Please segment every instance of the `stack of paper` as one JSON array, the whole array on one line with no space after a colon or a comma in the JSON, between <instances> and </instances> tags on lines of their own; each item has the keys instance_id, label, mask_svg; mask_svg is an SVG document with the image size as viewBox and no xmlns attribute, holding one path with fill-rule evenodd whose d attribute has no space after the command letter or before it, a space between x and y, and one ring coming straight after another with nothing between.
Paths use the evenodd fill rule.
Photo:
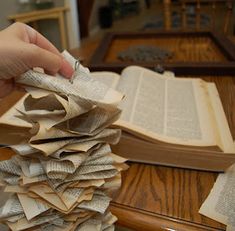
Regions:
<instances>
[{"instance_id":1,"label":"stack of paper","mask_svg":"<svg viewBox=\"0 0 235 231\"><path fill-rule=\"evenodd\" d=\"M20 78L19 82L32 87L27 87L28 94L18 106L15 111L18 116L19 127L23 124L30 129L23 135L19 131L18 136L22 135L21 143L16 143L10 147L18 153L9 160L0 162L1 183L5 186L5 191L13 194L0 211L0 219L9 226L12 231L29 230L61 231L84 230L104 230L109 231L114 229L113 224L117 219L107 210L110 202L109 192L120 186L121 180L120 171L127 169L124 159L112 153L109 144L116 144L120 136L120 130L107 128L120 117L121 110L116 107L124 95L111 89L105 85L97 81L89 75L89 71L80 65L76 73L73 83L59 77L55 78L38 72L29 71ZM73 66L75 60L66 53L66 57ZM18 129L15 129L11 136L15 137Z\"/></svg>"}]
</instances>

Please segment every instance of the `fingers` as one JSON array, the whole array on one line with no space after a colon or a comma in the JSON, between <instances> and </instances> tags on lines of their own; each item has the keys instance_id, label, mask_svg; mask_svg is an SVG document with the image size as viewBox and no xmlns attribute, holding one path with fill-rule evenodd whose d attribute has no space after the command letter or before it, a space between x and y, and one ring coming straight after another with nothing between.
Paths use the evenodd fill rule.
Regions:
<instances>
[{"instance_id":1,"label":"fingers","mask_svg":"<svg viewBox=\"0 0 235 231\"><path fill-rule=\"evenodd\" d=\"M56 72L52 71L54 74L59 71L64 77L69 78L71 77L74 71L70 64L65 60L63 58L59 52L52 43L51 43L43 36L35 30L29 26L27 25L25 25L28 36L29 42L32 43L41 48L51 52L52 53L60 57L61 60L60 65ZM40 66L41 67L50 72L51 70L46 67ZM54 66L54 64L53 64L49 66ZM54 61L57 62L57 60Z\"/></svg>"},{"instance_id":2,"label":"fingers","mask_svg":"<svg viewBox=\"0 0 235 231\"><path fill-rule=\"evenodd\" d=\"M59 71L60 74L65 77L70 79L72 76L74 72L74 70L70 64L63 58L62 60L61 67Z\"/></svg>"},{"instance_id":3,"label":"fingers","mask_svg":"<svg viewBox=\"0 0 235 231\"><path fill-rule=\"evenodd\" d=\"M25 29L27 34L29 43L32 43L38 46L55 54L59 56L61 56L60 52L59 52L55 46L42 35L35 30L31 27L27 25L25 25Z\"/></svg>"},{"instance_id":4,"label":"fingers","mask_svg":"<svg viewBox=\"0 0 235 231\"><path fill-rule=\"evenodd\" d=\"M54 74L60 72L64 77L69 78L72 76L74 71L72 67L62 56L52 43L49 42L45 37L29 26L25 24L21 23L15 23L9 27L1 32L2 43L13 44L9 46L14 46L14 51L11 56L8 51L7 55L9 56L9 62L17 63L17 68L22 71L15 71L19 74L23 73L23 71L27 71L28 69L36 67L40 67L44 69L47 73ZM18 64L22 64L20 69Z\"/></svg>"},{"instance_id":5,"label":"fingers","mask_svg":"<svg viewBox=\"0 0 235 231\"><path fill-rule=\"evenodd\" d=\"M31 68L35 67L40 67L44 69L46 71L51 74L54 74L58 72L62 75L67 78L70 78L73 74L74 71L72 67L62 56L55 46L42 35L35 30L31 27L25 24L21 23L15 23L6 30L10 30L17 35L17 37L24 41L25 42L32 45L34 44L35 45L32 49L29 54L29 58L26 57L27 66ZM36 49L35 46L36 46L42 49ZM40 64L39 66L35 65ZM45 52L42 51L44 50Z\"/></svg>"},{"instance_id":6,"label":"fingers","mask_svg":"<svg viewBox=\"0 0 235 231\"><path fill-rule=\"evenodd\" d=\"M33 44L28 44L25 48L25 52L27 55L25 58L24 63L25 61L28 67L29 68L40 67L52 74L52 75L57 73L61 68L62 64L62 60L61 57L51 52L41 48Z\"/></svg>"}]
</instances>

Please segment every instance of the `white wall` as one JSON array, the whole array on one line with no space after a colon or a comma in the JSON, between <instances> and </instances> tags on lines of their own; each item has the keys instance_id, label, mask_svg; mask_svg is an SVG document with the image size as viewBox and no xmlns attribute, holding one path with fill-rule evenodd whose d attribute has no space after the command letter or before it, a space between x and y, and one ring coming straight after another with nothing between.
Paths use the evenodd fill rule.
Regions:
<instances>
[{"instance_id":1,"label":"white wall","mask_svg":"<svg viewBox=\"0 0 235 231\"><path fill-rule=\"evenodd\" d=\"M77 1L75 0L65 0L65 6L67 6L71 9L66 13L67 26L68 40L69 45L69 49L72 49L80 46L80 34L78 17L77 6Z\"/></svg>"}]
</instances>

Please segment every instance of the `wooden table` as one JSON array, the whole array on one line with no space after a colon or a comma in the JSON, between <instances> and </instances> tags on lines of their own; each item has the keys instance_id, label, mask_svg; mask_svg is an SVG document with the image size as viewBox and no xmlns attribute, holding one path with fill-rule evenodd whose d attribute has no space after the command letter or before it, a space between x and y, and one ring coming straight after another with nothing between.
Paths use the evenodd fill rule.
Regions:
<instances>
[{"instance_id":1,"label":"wooden table","mask_svg":"<svg viewBox=\"0 0 235 231\"><path fill-rule=\"evenodd\" d=\"M188 231L225 230L225 226L206 217L199 214L198 211L201 205L209 193L217 177L216 173L183 169L170 167L156 166L144 164L129 163L130 169L123 173L123 180L122 187L113 196L113 200L111 204L111 210L119 219L118 224L135 230L142 231L175 230ZM209 81L215 81L217 85L224 107L232 133L233 137L235 137L235 102L235 84L234 79L230 76L225 77L203 77ZM99 39L83 41L81 48L71 51L72 54L82 59L85 66L98 44ZM1 102L0 114L12 105L14 101L20 97L23 93L15 92ZM1 158L8 158L10 153L1 153Z\"/></svg>"},{"instance_id":2,"label":"wooden table","mask_svg":"<svg viewBox=\"0 0 235 231\"><path fill-rule=\"evenodd\" d=\"M64 17L64 12L68 10L68 8L66 7L55 7L55 8L43 10L37 10L29 12L21 13L9 16L8 19L13 21L16 22L29 23L33 23L33 25L34 29L38 30L38 26L37 21L42 20L53 19L57 19L59 24L60 36L62 49L67 49L68 46L67 41L65 24Z\"/></svg>"},{"instance_id":3,"label":"wooden table","mask_svg":"<svg viewBox=\"0 0 235 231\"><path fill-rule=\"evenodd\" d=\"M119 217L118 224L139 231L177 230L193 231L220 230L225 230L225 226L213 220L199 214L198 210L208 195L217 177L217 173L176 168L133 163L129 163L130 167L128 171L124 172L122 186L120 190L114 194L113 200L111 206L111 211ZM235 80L230 76L221 77L199 76L208 81L213 81L216 83L233 136L235 139ZM99 39L90 39L83 41L81 48L70 51L73 55L82 59L84 65L88 65L90 59L98 44Z\"/></svg>"},{"instance_id":4,"label":"wooden table","mask_svg":"<svg viewBox=\"0 0 235 231\"><path fill-rule=\"evenodd\" d=\"M119 219L118 224L138 230L152 231L163 230L193 230L197 231L216 230L222 230L226 229L223 225L199 214L198 211L200 207L212 188L217 176L216 173L183 169L170 167L156 166L144 164L130 163L130 167L128 171L123 174L123 181L121 189L113 196L112 209L113 213L117 215ZM202 77L206 80L215 82L219 92L233 137L235 139L235 83L233 78L229 77Z\"/></svg>"}]
</instances>

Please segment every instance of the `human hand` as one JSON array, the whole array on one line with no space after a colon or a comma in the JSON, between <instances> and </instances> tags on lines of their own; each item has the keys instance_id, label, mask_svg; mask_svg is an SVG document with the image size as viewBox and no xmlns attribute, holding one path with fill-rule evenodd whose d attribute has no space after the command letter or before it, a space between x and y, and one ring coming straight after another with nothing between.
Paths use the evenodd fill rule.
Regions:
<instances>
[{"instance_id":1,"label":"human hand","mask_svg":"<svg viewBox=\"0 0 235 231\"><path fill-rule=\"evenodd\" d=\"M43 68L46 72L53 75L58 72L66 78L70 78L73 73L73 69L69 63L64 59L59 52L48 40L35 30L29 26L25 24L21 23L15 23L10 26L4 30L0 31L0 98L4 97L14 89L14 79L29 70L35 67L39 67Z\"/></svg>"}]
</instances>

